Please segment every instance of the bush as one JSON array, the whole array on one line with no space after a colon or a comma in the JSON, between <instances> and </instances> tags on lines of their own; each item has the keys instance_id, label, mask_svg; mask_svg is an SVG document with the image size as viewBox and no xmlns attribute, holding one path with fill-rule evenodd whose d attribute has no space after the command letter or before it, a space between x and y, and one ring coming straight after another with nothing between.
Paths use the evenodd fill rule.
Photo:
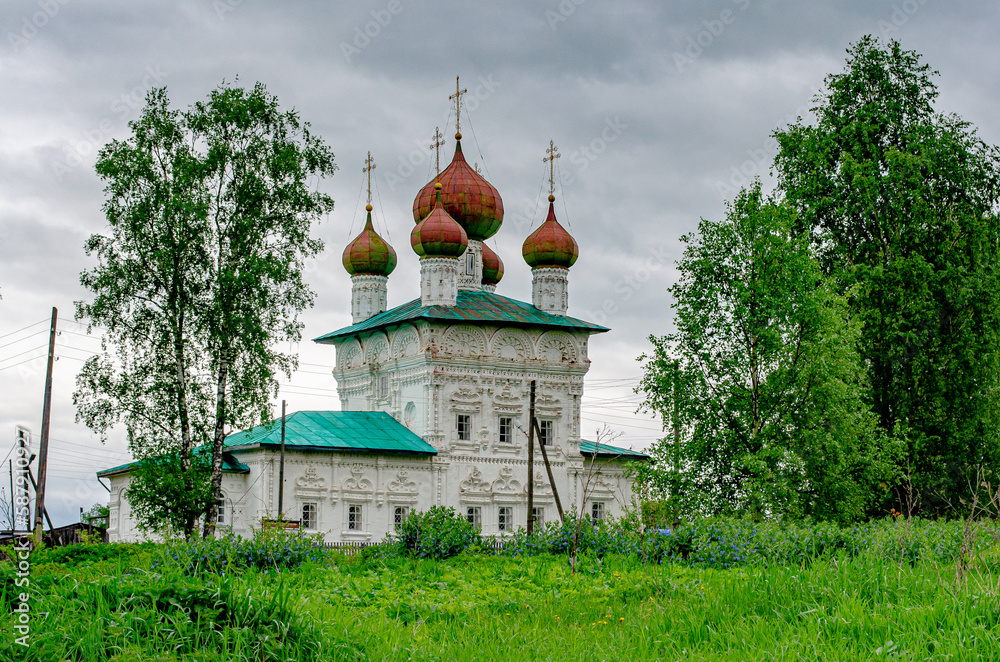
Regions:
<instances>
[{"instance_id":1,"label":"bush","mask_svg":"<svg viewBox=\"0 0 1000 662\"><path fill-rule=\"evenodd\" d=\"M441 559L452 557L473 546L481 544L481 537L477 528L470 522L458 515L452 507L432 506L429 510L421 512L413 512L404 520L397 534L398 543L407 554L418 558Z\"/></svg>"},{"instance_id":2,"label":"bush","mask_svg":"<svg viewBox=\"0 0 1000 662\"><path fill-rule=\"evenodd\" d=\"M279 529L262 529L254 532L253 538L244 539L230 533L220 538L197 539L171 542L163 546L161 557L153 566L180 564L188 576L203 573L221 574L225 572L244 568L277 569L299 567L302 563L324 561L328 554L320 545L319 535L306 535L301 532L290 533Z\"/></svg>"}]
</instances>

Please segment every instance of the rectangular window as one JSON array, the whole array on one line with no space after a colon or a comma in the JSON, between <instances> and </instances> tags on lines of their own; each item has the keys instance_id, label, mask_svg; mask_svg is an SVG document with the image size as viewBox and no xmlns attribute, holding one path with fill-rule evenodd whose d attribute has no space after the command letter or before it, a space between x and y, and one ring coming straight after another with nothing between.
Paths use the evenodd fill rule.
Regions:
<instances>
[{"instance_id":1,"label":"rectangular window","mask_svg":"<svg viewBox=\"0 0 1000 662\"><path fill-rule=\"evenodd\" d=\"M318 512L318 505L314 502L307 502L302 505L301 523L302 529L314 530L317 528L318 520L317 516Z\"/></svg>"},{"instance_id":2,"label":"rectangular window","mask_svg":"<svg viewBox=\"0 0 1000 662\"><path fill-rule=\"evenodd\" d=\"M362 506L354 504L348 506L348 530L355 531L359 531L363 530Z\"/></svg>"},{"instance_id":3,"label":"rectangular window","mask_svg":"<svg viewBox=\"0 0 1000 662\"><path fill-rule=\"evenodd\" d=\"M403 523L409 514L409 508L407 507L398 506L394 508L393 517L393 522L394 530L398 530L402 527Z\"/></svg>"},{"instance_id":4,"label":"rectangular window","mask_svg":"<svg viewBox=\"0 0 1000 662\"><path fill-rule=\"evenodd\" d=\"M605 504L602 502L592 502L592 520L596 522L601 521L605 518Z\"/></svg>"},{"instance_id":5,"label":"rectangular window","mask_svg":"<svg viewBox=\"0 0 1000 662\"><path fill-rule=\"evenodd\" d=\"M471 441L471 416L466 414L457 414L457 430L458 440L463 441Z\"/></svg>"},{"instance_id":6,"label":"rectangular window","mask_svg":"<svg viewBox=\"0 0 1000 662\"><path fill-rule=\"evenodd\" d=\"M475 274L476 258L475 254L469 251L466 258L466 275L474 276Z\"/></svg>"},{"instance_id":7,"label":"rectangular window","mask_svg":"<svg viewBox=\"0 0 1000 662\"><path fill-rule=\"evenodd\" d=\"M532 512L535 524L535 526L544 526L545 521L544 512L544 508L540 507L534 507Z\"/></svg>"},{"instance_id":8,"label":"rectangular window","mask_svg":"<svg viewBox=\"0 0 1000 662\"><path fill-rule=\"evenodd\" d=\"M513 419L508 417L500 417L499 422L499 442L501 443L508 444L513 442Z\"/></svg>"},{"instance_id":9,"label":"rectangular window","mask_svg":"<svg viewBox=\"0 0 1000 662\"><path fill-rule=\"evenodd\" d=\"M226 525L226 502L225 498L220 498L217 502L217 517L216 521L217 525Z\"/></svg>"},{"instance_id":10,"label":"rectangular window","mask_svg":"<svg viewBox=\"0 0 1000 662\"><path fill-rule=\"evenodd\" d=\"M379 398L387 398L389 395L389 379L388 375L383 375L379 377Z\"/></svg>"},{"instance_id":11,"label":"rectangular window","mask_svg":"<svg viewBox=\"0 0 1000 662\"><path fill-rule=\"evenodd\" d=\"M467 507L467 520L474 525L477 529L481 529L482 524L481 519L481 507L476 506L474 507Z\"/></svg>"},{"instance_id":12,"label":"rectangular window","mask_svg":"<svg viewBox=\"0 0 1000 662\"><path fill-rule=\"evenodd\" d=\"M539 423L539 428L541 433L539 441L540 445L548 446L552 444L553 440L553 421L549 420L541 420Z\"/></svg>"},{"instance_id":13,"label":"rectangular window","mask_svg":"<svg viewBox=\"0 0 1000 662\"><path fill-rule=\"evenodd\" d=\"M498 530L502 532L512 530L513 528L513 508L508 506L500 506L498 512Z\"/></svg>"}]
</instances>

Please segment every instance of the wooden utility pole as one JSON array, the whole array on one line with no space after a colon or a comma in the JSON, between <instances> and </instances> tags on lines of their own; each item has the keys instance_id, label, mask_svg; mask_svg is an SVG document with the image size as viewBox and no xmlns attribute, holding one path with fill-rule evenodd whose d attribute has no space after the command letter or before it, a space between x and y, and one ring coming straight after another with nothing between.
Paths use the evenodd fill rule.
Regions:
<instances>
[{"instance_id":1,"label":"wooden utility pole","mask_svg":"<svg viewBox=\"0 0 1000 662\"><path fill-rule=\"evenodd\" d=\"M527 516L527 533L530 537L533 531L534 519L533 506L534 508L534 484L533 480L534 442L535 393L536 389L536 383L533 379L530 383L529 416L528 443L528 480L527 487L528 493Z\"/></svg>"},{"instance_id":2,"label":"wooden utility pole","mask_svg":"<svg viewBox=\"0 0 1000 662\"><path fill-rule=\"evenodd\" d=\"M284 476L285 453L286 417L286 401L282 399L281 436L279 474L278 507L278 517L279 521L283 520L283 498Z\"/></svg>"},{"instance_id":3,"label":"wooden utility pole","mask_svg":"<svg viewBox=\"0 0 1000 662\"><path fill-rule=\"evenodd\" d=\"M57 308L53 306L51 316L50 333L44 396L39 458L38 479L36 489L36 509L34 526L36 545L40 545L42 537L42 524L45 513L44 503L47 468L47 459L50 423L51 399L52 381L57 325ZM53 525L49 522L50 530Z\"/></svg>"}]
</instances>

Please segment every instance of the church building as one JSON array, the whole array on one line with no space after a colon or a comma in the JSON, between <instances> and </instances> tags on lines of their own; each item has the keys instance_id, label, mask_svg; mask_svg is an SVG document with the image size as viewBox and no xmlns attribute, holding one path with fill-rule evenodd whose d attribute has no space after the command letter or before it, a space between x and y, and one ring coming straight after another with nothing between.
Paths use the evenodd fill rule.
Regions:
<instances>
[{"instance_id":1,"label":"church building","mask_svg":"<svg viewBox=\"0 0 1000 662\"><path fill-rule=\"evenodd\" d=\"M440 505L453 507L489 535L504 535L534 518L537 525L558 520L556 495L565 510L597 519L620 514L633 495L627 464L647 459L646 454L583 439L580 416L590 339L610 329L568 316L570 270L579 255L578 243L556 219L551 173L548 217L523 243L522 256L532 271L531 303L495 293L504 272L503 260L484 243L501 229L504 208L498 191L466 162L458 130L453 161L415 195L410 246L420 263L420 297L387 310L387 282L397 263L397 253L373 228L369 193L366 225L343 252L343 265L351 276L352 325L319 336L314 342L331 347L340 411L299 411L285 417L284 485L279 485L281 432L280 421L227 436L219 526L247 536L265 520L280 516L331 541L377 541L393 531L409 513ZM129 481L129 464L98 473L111 483L109 529L111 541L141 538L123 493ZM539 434L530 468L527 430L531 384L535 384L535 414ZM533 513L528 512L528 473L533 477ZM544 446L555 485L551 484L539 445ZM550 143L548 161L558 156Z\"/></svg>"}]
</instances>

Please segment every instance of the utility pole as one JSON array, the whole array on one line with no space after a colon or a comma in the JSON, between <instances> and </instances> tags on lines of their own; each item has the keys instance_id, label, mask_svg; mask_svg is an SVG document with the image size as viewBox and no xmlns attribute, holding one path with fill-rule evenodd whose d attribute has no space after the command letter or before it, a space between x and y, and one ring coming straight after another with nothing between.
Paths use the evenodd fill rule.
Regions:
<instances>
[{"instance_id":1,"label":"utility pole","mask_svg":"<svg viewBox=\"0 0 1000 662\"><path fill-rule=\"evenodd\" d=\"M39 458L38 480L36 490L36 508L34 525L36 545L40 545L42 538L42 524L45 513L44 503L47 468L47 458L50 422L52 381L57 325L57 308L53 306L52 310L44 397Z\"/></svg>"},{"instance_id":2,"label":"utility pole","mask_svg":"<svg viewBox=\"0 0 1000 662\"><path fill-rule=\"evenodd\" d=\"M283 521L283 498L284 476L285 454L286 424L286 401L282 400L281 437L280 453L279 474L278 507L278 517L279 521Z\"/></svg>"},{"instance_id":3,"label":"utility pole","mask_svg":"<svg viewBox=\"0 0 1000 662\"><path fill-rule=\"evenodd\" d=\"M527 533L530 537L533 531L534 519L533 507L534 501L533 463L534 459L534 433L535 401L536 383L534 379L530 383L529 416L528 445L528 481L527 485L528 493L527 516Z\"/></svg>"}]
</instances>

